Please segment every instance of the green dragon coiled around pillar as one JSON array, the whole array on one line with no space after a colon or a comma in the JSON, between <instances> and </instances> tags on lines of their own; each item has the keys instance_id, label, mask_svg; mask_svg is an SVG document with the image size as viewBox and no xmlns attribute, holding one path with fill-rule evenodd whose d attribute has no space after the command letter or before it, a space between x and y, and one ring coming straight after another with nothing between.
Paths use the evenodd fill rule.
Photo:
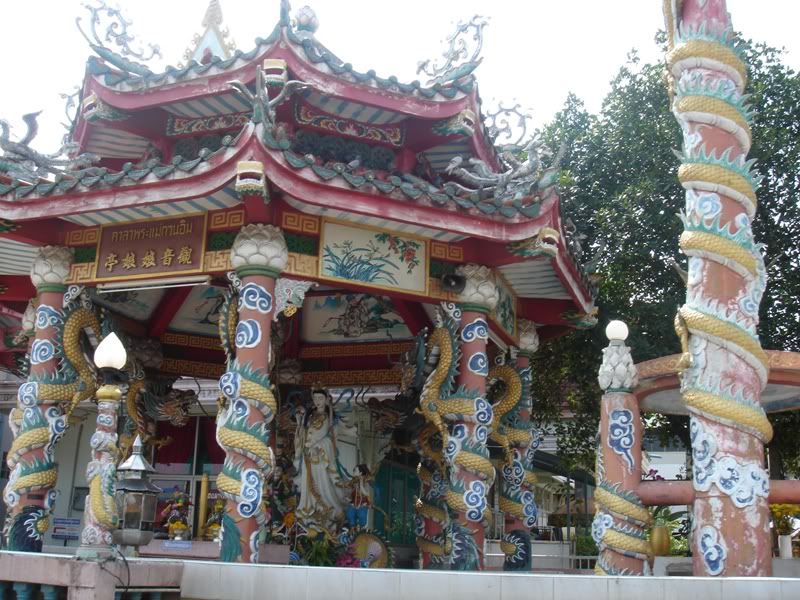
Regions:
<instances>
[{"instance_id":1,"label":"green dragon coiled around pillar","mask_svg":"<svg viewBox=\"0 0 800 600\"><path fill-rule=\"evenodd\" d=\"M35 325L37 330L53 328L56 334L51 338L35 339L31 345L30 362L35 365L54 361L55 368L42 374L30 374L27 382L21 385L18 392L18 404L10 418L15 438L8 453L7 462L11 474L4 492L4 499L12 514L8 537L10 549L40 551L43 533L48 529L48 515L54 504L57 473L54 457L55 446L64 434L73 410L82 401L93 396L96 390L94 372L81 347L81 334L88 329L100 340L102 330L96 314L86 307L69 305L63 309L41 304L36 309ZM30 493L41 493L44 497L44 507L39 510L29 506L16 510L23 496ZM32 525L34 517L39 520Z\"/></svg>"},{"instance_id":2,"label":"green dragon coiled around pillar","mask_svg":"<svg viewBox=\"0 0 800 600\"><path fill-rule=\"evenodd\" d=\"M243 539L237 525L238 520L255 517L259 526L265 524L266 518L263 508L264 487L273 467L274 461L272 450L269 446L269 425L277 411L277 405L267 373L253 368L248 364L239 364L235 358L234 333L238 316L236 294L229 294L220 313L220 338L228 360L228 369L218 382L226 404L220 411L217 418L217 442L227 452L223 468L217 479L217 487L225 498L236 505L237 518L228 512L223 523L220 559L227 562L234 561L242 552L242 544L249 544L253 560L258 558L258 530L253 535L253 539ZM260 418L251 419L251 411L259 413Z\"/></svg>"}]
</instances>

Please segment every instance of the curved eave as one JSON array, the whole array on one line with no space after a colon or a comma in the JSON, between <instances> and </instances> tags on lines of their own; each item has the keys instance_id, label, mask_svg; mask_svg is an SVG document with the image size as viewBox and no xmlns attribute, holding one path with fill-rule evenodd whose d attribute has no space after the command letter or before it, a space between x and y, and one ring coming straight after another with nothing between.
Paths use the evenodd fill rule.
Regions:
<instances>
[{"instance_id":1,"label":"curved eave","mask_svg":"<svg viewBox=\"0 0 800 600\"><path fill-rule=\"evenodd\" d=\"M128 208L170 201L187 200L207 195L221 188L235 176L235 165L240 160L247 160L254 126L250 124L234 145L212 157L189 172L182 172L160 179L152 174L138 181L94 188L78 188L76 192L50 194L42 196L29 195L22 199L10 200L0 196L0 214L12 221L26 221L48 218L54 218L103 210Z\"/></svg>"},{"instance_id":2,"label":"curved eave","mask_svg":"<svg viewBox=\"0 0 800 600\"><path fill-rule=\"evenodd\" d=\"M355 190L342 181L324 180L316 175L311 168L297 169L289 165L281 152L264 148L258 140L265 165L265 170L271 183L281 190L308 204L364 215L379 216L390 220L413 224L423 223L432 228L456 232L462 235L500 242L507 242L525 239L537 233L541 227L550 224L557 213L557 196L553 193L544 200L536 217L529 218L521 216L503 221L489 219L451 206L439 208L422 204L409 199L397 199L392 196Z\"/></svg>"},{"instance_id":3,"label":"curved eave","mask_svg":"<svg viewBox=\"0 0 800 600\"><path fill-rule=\"evenodd\" d=\"M535 235L542 226L551 225L557 217L557 197L553 192L545 197L535 217L526 217L520 214L503 220L488 218L449 203L446 207L435 207L403 197L400 193L386 195L350 188L344 181L323 180L310 168L297 169L289 165L281 152L265 148L257 135L261 128L251 124L241 134L235 144L187 173L177 172L160 179L151 174L138 180L94 188L77 187L65 193L55 192L37 196L30 194L18 199L0 198L0 208L5 218L15 221L51 218L105 209L124 208L200 197L217 190L233 178L237 160L258 160L264 162L269 180L280 189L307 203L367 215L375 215L407 223L423 223L434 228L457 232L462 235L503 242L521 240Z\"/></svg>"},{"instance_id":4,"label":"curved eave","mask_svg":"<svg viewBox=\"0 0 800 600\"><path fill-rule=\"evenodd\" d=\"M281 30L280 38L274 42L262 42L264 49L253 58L231 68L222 70L212 67L202 74L188 74L179 78L169 78L166 83L154 84L143 78L134 78L113 86L104 84L101 79L104 75L88 74L91 80L90 88L103 101L122 110L139 110L179 101L185 101L230 90L228 82L238 80L246 84L254 81L257 67L267 58L277 58L285 60L294 77L309 82L324 93L375 106L384 109L424 118L447 118L470 106L470 92L457 91L452 99L437 93L430 98L421 97L419 91L403 92L399 86L407 84L394 83L392 78L382 79L375 76L370 79L371 85L348 79L320 69L306 56L303 49L287 39L285 30ZM469 79L473 91L475 80ZM434 88L420 88L428 92ZM105 63L110 70L115 68ZM449 85L441 89L452 89Z\"/></svg>"}]
</instances>

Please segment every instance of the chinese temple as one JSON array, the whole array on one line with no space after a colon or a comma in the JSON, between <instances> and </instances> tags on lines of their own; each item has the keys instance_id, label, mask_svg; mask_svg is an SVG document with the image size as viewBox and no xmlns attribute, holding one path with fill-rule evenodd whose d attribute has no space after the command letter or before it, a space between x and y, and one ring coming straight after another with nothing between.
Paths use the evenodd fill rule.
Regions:
<instances>
[{"instance_id":1,"label":"chinese temple","mask_svg":"<svg viewBox=\"0 0 800 600\"><path fill-rule=\"evenodd\" d=\"M99 2L76 22L91 51L63 147L51 155L34 150L38 112L22 116L27 130L13 136L7 121L0 122L0 362L10 378L0 382L2 416L6 515L0 559L0 596L10 580L19 599L40 584L42 597L57 597L62 585L75 598L110 598L115 589L161 597L162 588L188 598L254 597L257 577L288 590L298 572L221 566L224 562L349 567L341 597L358 597L358 569L421 568L427 578L384 570L373 587L427 597L441 584L460 597L498 597L544 580L480 573L457 579L429 571L527 571L536 567L534 546L544 532L541 477L549 464L535 410L530 363L541 341L597 324L594 280L575 224L562 213L557 184L564 147L549 147L517 107L484 107L475 82L486 21L479 16L458 24L439 59L418 63L423 81L404 82L342 61L317 39L318 18L309 6L295 12L282 0L274 29L245 53L232 44L217 0L212 0L182 63L159 71L148 65L160 50L138 48L122 13ZM652 558L650 506L694 504L694 575L770 575L769 502L800 498L794 484L773 487L761 463L771 430L759 398L766 385L782 411L800 380L800 360L766 357L754 333L764 284L763 260L739 205L754 216L755 184L745 158L751 140L742 95L747 68L735 54L724 0L666 0L673 106L688 143L679 177L688 194L682 250L690 256L687 301L675 321L685 354L642 367L643 385L626 345L625 324L612 324L599 380L603 391L592 533L601 553L592 559L599 599L630 575L646 575ZM692 415L694 482L642 482L642 409ZM302 574L310 598L327 589L332 570ZM716 221L699 215L699 192L718 197ZM744 312L735 324L720 303L738 299ZM20 575L33 551L42 553L36 575ZM66 563L52 552L75 552L81 560ZM589 476L583 485L583 512L589 507Z\"/></svg>"},{"instance_id":2,"label":"chinese temple","mask_svg":"<svg viewBox=\"0 0 800 600\"><path fill-rule=\"evenodd\" d=\"M317 40L318 17L306 6L293 15L284 1L274 30L247 53L232 47L217 2L212 0L183 65L155 72L145 64L158 49L136 50L122 14L101 4L77 23L91 50L73 121L60 153L47 156L32 149L37 115L25 115L26 135L14 142L3 122L0 167L0 303L5 336L0 358L7 369L25 378L8 418L11 431L6 538L10 550L35 550L64 537L62 516L82 518L79 543L90 548L108 545L115 517L112 496L114 465L126 458L137 435L156 470L165 538L219 541L220 560L257 562L260 547L284 543L298 561L313 540L334 539L346 550L335 557L339 564L391 565L391 541L410 543L426 568L483 569L486 530L505 531L501 542L507 568L530 569L530 528L537 524L533 471L538 434L531 421L529 360L540 340L594 325L593 283L581 265L580 237L561 213L556 183L560 150L548 148L517 109L482 107L475 76L486 21L477 17L459 24L440 60L419 64L425 80L407 83L358 69L335 55ZM92 436L97 382L92 350L113 331L128 352L121 398L111 411L120 426Z\"/></svg>"}]
</instances>

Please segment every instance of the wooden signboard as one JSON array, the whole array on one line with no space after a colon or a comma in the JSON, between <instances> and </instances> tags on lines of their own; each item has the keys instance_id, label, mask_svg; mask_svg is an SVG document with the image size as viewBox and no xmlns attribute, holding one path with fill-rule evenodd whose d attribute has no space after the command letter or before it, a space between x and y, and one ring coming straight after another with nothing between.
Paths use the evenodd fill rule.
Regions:
<instances>
[{"instance_id":1,"label":"wooden signboard","mask_svg":"<svg viewBox=\"0 0 800 600\"><path fill-rule=\"evenodd\" d=\"M129 222L103 226L100 233L94 279L100 281L129 280L172 275L184 275L202 272L205 247L206 213L171 218Z\"/></svg>"}]
</instances>

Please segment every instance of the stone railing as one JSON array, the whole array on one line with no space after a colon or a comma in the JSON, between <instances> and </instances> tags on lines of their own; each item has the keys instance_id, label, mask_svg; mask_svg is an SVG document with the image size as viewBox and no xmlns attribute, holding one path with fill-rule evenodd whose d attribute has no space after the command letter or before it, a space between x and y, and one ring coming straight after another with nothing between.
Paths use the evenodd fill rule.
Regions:
<instances>
[{"instance_id":1,"label":"stone railing","mask_svg":"<svg viewBox=\"0 0 800 600\"><path fill-rule=\"evenodd\" d=\"M78 560L69 556L43 554L15 553L2 551L0 555L0 598L22 600L41 598L45 600L54 600L65 597L71 600L113 600L116 594L124 592L125 598L135 598L143 600L167 600L171 598L179 598L182 573L184 563L175 561L138 559L114 560L103 562Z\"/></svg>"}]
</instances>

